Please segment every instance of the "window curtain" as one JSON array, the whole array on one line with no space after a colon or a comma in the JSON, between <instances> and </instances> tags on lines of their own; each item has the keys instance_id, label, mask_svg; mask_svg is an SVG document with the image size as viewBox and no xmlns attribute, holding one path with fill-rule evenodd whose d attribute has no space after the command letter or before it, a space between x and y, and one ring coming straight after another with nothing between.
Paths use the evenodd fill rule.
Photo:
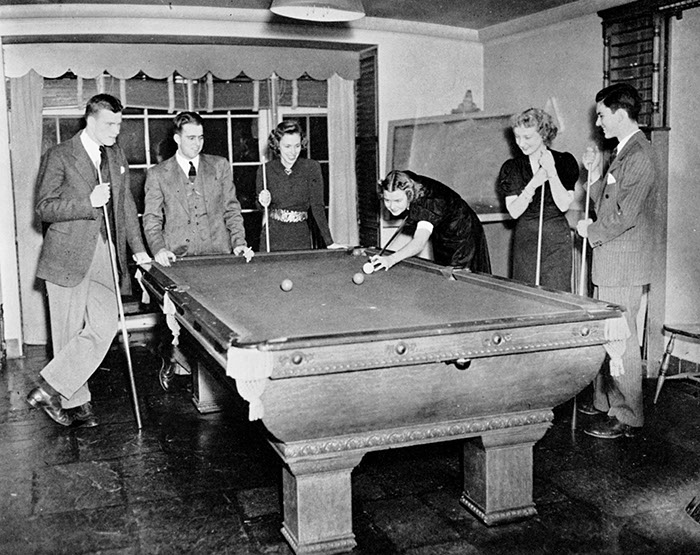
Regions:
<instances>
[{"instance_id":1,"label":"window curtain","mask_svg":"<svg viewBox=\"0 0 700 555\"><path fill-rule=\"evenodd\" d=\"M355 159L355 104L354 81L341 78L336 74L328 79L328 136L333 139L329 141L329 179L330 183L329 200L329 224L334 241L338 243L354 246L359 245L359 237Z\"/></svg>"},{"instance_id":2,"label":"window curtain","mask_svg":"<svg viewBox=\"0 0 700 555\"><path fill-rule=\"evenodd\" d=\"M41 224L34 212L36 182L42 151L43 78L33 70L22 77L10 79L10 136L16 224L18 232L16 236L19 266L20 295L22 306L22 319L24 342L28 344L46 344L48 340L47 310L44 283L35 279L37 263L43 239Z\"/></svg>"}]
</instances>

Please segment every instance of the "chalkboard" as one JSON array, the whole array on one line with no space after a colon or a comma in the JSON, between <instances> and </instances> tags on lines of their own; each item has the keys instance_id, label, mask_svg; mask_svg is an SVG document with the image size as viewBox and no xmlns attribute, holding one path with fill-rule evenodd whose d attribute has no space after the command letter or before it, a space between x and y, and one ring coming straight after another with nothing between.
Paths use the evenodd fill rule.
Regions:
<instances>
[{"instance_id":1,"label":"chalkboard","mask_svg":"<svg viewBox=\"0 0 700 555\"><path fill-rule=\"evenodd\" d=\"M437 179L456 191L481 215L504 213L503 199L497 194L496 183L501 165L518 152L510 125L510 115L486 115L478 112L471 114L462 114L389 121L387 170L410 170L416 173Z\"/></svg>"}]
</instances>

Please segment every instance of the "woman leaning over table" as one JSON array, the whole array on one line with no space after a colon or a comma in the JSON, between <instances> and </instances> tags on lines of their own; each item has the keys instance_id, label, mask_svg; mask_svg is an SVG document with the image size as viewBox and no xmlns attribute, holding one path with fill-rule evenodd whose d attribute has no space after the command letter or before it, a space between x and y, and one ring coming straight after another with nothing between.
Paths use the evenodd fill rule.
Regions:
<instances>
[{"instance_id":1,"label":"woman leaning over table","mask_svg":"<svg viewBox=\"0 0 700 555\"><path fill-rule=\"evenodd\" d=\"M275 157L258 170L257 183L258 202L263 208L268 207L268 226L271 251L303 250L312 248L309 217L313 218L327 248L343 248L333 241L326 216L323 198L323 180L320 165L317 161L301 157L300 154L306 143L302 129L297 121L289 120L281 123L272 131L268 139L268 148ZM263 226L261 244L266 232Z\"/></svg>"}]
</instances>

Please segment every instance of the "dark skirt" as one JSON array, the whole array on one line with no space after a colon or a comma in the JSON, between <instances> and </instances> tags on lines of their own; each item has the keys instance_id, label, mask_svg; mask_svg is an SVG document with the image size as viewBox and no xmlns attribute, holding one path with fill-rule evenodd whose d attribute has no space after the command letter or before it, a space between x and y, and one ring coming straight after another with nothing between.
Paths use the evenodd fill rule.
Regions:
<instances>
[{"instance_id":1,"label":"dark skirt","mask_svg":"<svg viewBox=\"0 0 700 555\"><path fill-rule=\"evenodd\" d=\"M308 221L296 222L287 223L272 219L269 220L270 238L270 251L274 252L296 250L308 250L312 248L311 236ZM265 252L266 244L266 232L263 226L260 242L260 250Z\"/></svg>"},{"instance_id":2,"label":"dark skirt","mask_svg":"<svg viewBox=\"0 0 700 555\"><path fill-rule=\"evenodd\" d=\"M572 254L572 243L571 232L566 218L562 217L544 221L543 227L541 260L540 271L540 285L548 288L562 291L571 292ZM539 219L519 219L516 224L513 245L513 279L535 285L537 262Z\"/></svg>"}]
</instances>

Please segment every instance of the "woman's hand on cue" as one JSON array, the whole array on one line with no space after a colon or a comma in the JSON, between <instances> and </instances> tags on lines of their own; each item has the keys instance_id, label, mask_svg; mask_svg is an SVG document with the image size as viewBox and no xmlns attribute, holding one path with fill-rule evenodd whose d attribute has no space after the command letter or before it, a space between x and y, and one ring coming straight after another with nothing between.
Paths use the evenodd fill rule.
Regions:
<instances>
[{"instance_id":1,"label":"woman's hand on cue","mask_svg":"<svg viewBox=\"0 0 700 555\"><path fill-rule=\"evenodd\" d=\"M271 202L271 195L269 191L270 190L264 189L259 193L258 197L258 201L263 208L268 208Z\"/></svg>"},{"instance_id":2,"label":"woman's hand on cue","mask_svg":"<svg viewBox=\"0 0 700 555\"><path fill-rule=\"evenodd\" d=\"M387 270L391 268L395 263L391 255L387 256L374 255L370 258L370 262L374 267L375 271L382 269Z\"/></svg>"}]
</instances>

